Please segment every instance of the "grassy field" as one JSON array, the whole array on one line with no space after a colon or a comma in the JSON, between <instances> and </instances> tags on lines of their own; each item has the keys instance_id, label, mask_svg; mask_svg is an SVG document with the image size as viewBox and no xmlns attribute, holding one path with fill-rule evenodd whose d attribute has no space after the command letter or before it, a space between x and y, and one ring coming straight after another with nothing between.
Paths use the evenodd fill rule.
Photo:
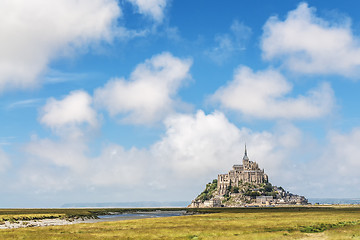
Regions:
<instances>
[{"instance_id":1,"label":"grassy field","mask_svg":"<svg viewBox=\"0 0 360 240\"><path fill-rule=\"evenodd\" d=\"M360 239L360 207L315 207L307 208L303 207L301 208L265 208L211 209L199 210L203 212L214 212L212 213L178 217L145 219L114 222L106 222L90 224L79 224L63 226L46 227L0 230L0 239Z\"/></svg>"}]
</instances>

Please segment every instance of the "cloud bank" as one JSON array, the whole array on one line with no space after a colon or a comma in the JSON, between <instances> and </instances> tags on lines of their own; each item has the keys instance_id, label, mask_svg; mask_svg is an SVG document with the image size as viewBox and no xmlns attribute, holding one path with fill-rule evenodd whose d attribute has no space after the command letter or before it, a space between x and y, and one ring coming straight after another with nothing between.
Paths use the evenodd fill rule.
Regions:
<instances>
[{"instance_id":1,"label":"cloud bank","mask_svg":"<svg viewBox=\"0 0 360 240\"><path fill-rule=\"evenodd\" d=\"M277 127L269 131L253 131L246 127L239 128L229 121L222 112L215 112L207 114L200 110L194 114L176 114L168 117L165 121L166 130L164 135L157 141L147 148L140 149L135 147L128 149L113 143L104 144L98 154L91 153L91 144L86 137L80 138L62 138L58 141L47 139L33 139L24 149L28 163L24 167L20 173L23 185L39 190L50 191L74 190L84 188L90 189L111 188L115 187L124 191L130 191L134 189L148 193L153 192L171 192L176 188L179 195L173 197L192 198L203 188L203 184L217 177L219 173L226 172L236 163L241 163L245 142L247 142L250 159L259 163L260 167L265 169L273 184L280 185L299 194L307 194L314 197L321 196L335 197L340 191L344 196L353 197L351 189L359 190L355 186L360 180L357 173L359 164L356 144L360 138L360 130L356 128L348 133L331 132L325 144L320 144L307 136L303 135L302 131L290 123L279 123Z\"/></svg>"},{"instance_id":2,"label":"cloud bank","mask_svg":"<svg viewBox=\"0 0 360 240\"><path fill-rule=\"evenodd\" d=\"M284 162L286 154L285 149L291 149L297 146L298 139L302 137L295 128L289 128L285 131L275 134L268 132L253 132L246 128L238 128L226 118L224 114L220 112L205 114L202 110L194 114L178 114L168 117L165 121L166 131L163 137L148 148L140 149L134 147L130 149L125 149L121 146L112 143L105 145L97 156L90 156L90 147L85 138L63 138L57 141L46 139L35 139L24 148L30 165L23 169L22 177L26 183L41 189L51 189L76 188L86 186L90 186L94 188L114 186L128 188L170 189L175 186L184 190L188 188L192 191L198 191L193 187L194 180L198 181L196 187L203 188L203 183L217 177L218 173L229 170L234 163L240 163L243 155L244 143L247 142L250 150L252 160L256 161L276 178L280 171L279 166ZM292 139L293 144L285 143L283 139ZM54 168L59 170L54 172Z\"/></svg>"}]
</instances>

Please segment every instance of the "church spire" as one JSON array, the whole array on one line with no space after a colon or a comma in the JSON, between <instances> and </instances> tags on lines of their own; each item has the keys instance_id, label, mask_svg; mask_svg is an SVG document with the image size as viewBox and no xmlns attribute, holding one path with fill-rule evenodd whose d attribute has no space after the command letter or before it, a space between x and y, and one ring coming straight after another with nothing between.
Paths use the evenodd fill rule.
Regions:
<instances>
[{"instance_id":1,"label":"church spire","mask_svg":"<svg viewBox=\"0 0 360 240\"><path fill-rule=\"evenodd\" d=\"M245 153L243 159L244 160L249 160L248 155L247 157L247 153L246 142L245 145Z\"/></svg>"}]
</instances>

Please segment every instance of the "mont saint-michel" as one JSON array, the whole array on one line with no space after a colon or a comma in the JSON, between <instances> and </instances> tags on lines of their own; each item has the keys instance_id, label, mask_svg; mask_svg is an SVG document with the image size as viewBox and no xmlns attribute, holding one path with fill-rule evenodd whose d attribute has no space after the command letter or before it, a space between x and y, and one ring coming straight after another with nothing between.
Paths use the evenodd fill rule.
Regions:
<instances>
[{"instance_id":1,"label":"mont saint-michel","mask_svg":"<svg viewBox=\"0 0 360 240\"><path fill-rule=\"evenodd\" d=\"M247 153L246 144L245 146L245 152L242 161L242 165L235 164L230 172L223 174L219 174L217 179L214 179L212 183L208 183L204 191L196 197L188 207L194 208L211 207L228 207L251 206L264 206L299 205L304 205L308 204L308 200L303 196L301 196L290 193L281 187L273 186L269 181L268 175L265 173L264 169L261 169L257 163L250 160Z\"/></svg>"}]
</instances>

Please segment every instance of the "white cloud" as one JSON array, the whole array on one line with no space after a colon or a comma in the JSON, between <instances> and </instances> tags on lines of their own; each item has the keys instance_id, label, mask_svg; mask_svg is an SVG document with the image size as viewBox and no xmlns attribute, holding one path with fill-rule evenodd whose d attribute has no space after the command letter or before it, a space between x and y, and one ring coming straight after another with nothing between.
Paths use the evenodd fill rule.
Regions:
<instances>
[{"instance_id":1,"label":"white cloud","mask_svg":"<svg viewBox=\"0 0 360 240\"><path fill-rule=\"evenodd\" d=\"M82 90L77 90L79 91L74 91L60 100L57 100L53 98L48 99L46 104L41 111L40 122L45 125L55 130L63 130L68 127L73 129L86 123L90 126L93 127L97 125L97 115L95 111L92 107L92 99L90 95Z\"/></svg>"},{"instance_id":2,"label":"white cloud","mask_svg":"<svg viewBox=\"0 0 360 240\"><path fill-rule=\"evenodd\" d=\"M219 101L223 107L240 112L246 116L272 119L276 118L293 119L304 119L321 117L329 113L333 106L334 102L333 92L329 84L324 83L316 89L312 89L305 95L301 95L294 98L286 96L291 92L292 88L291 84L278 72L274 70L269 70L254 72L249 67L241 66L236 70L234 79L225 86L217 90L211 98L214 101Z\"/></svg>"},{"instance_id":3,"label":"white cloud","mask_svg":"<svg viewBox=\"0 0 360 240\"><path fill-rule=\"evenodd\" d=\"M154 19L154 20L161 23L164 17L164 10L167 4L167 0L127 0L130 2L135 6L137 7L139 13L142 14L147 15Z\"/></svg>"},{"instance_id":4,"label":"white cloud","mask_svg":"<svg viewBox=\"0 0 360 240\"><path fill-rule=\"evenodd\" d=\"M135 148L127 150L118 145L112 144L104 147L98 157L89 156L91 151L87 137L79 138L69 138L65 136L56 141L49 139L35 139L25 145L24 150L28 159L28 164L21 170L22 180L25 185L30 184L40 191L53 191L74 189L88 186L92 188L100 186L107 186L128 187L141 186L146 178L146 172L150 167L150 161L146 162L153 159L146 152Z\"/></svg>"},{"instance_id":5,"label":"white cloud","mask_svg":"<svg viewBox=\"0 0 360 240\"><path fill-rule=\"evenodd\" d=\"M327 143L323 149L322 154L319 158L314 167L318 171L313 171L313 175L319 179L318 182L323 189L316 195L330 196L333 197L337 196L352 197L356 196L360 189L360 176L359 172L360 164L360 150L358 144L360 140L360 128L356 127L347 133L341 133L333 131L328 134Z\"/></svg>"},{"instance_id":6,"label":"white cloud","mask_svg":"<svg viewBox=\"0 0 360 240\"><path fill-rule=\"evenodd\" d=\"M154 160L147 150L138 149L134 147L128 150L125 149L121 146L115 144L111 144L103 149L101 155L93 160L92 164L90 166L91 177L88 182L96 186L107 186L140 187L149 187L149 182L156 178L155 176L161 171L161 166L157 166L157 170L154 166Z\"/></svg>"},{"instance_id":7,"label":"white cloud","mask_svg":"<svg viewBox=\"0 0 360 240\"><path fill-rule=\"evenodd\" d=\"M3 18L0 22L0 50L1 54L0 59L0 91L9 88L18 88L31 87L38 84L38 78L46 69L48 63L56 57L70 54L77 50L82 50L94 43L105 41L111 41L115 32L116 19L121 16L121 10L118 5L116 0L36 0L32 1L20 0L5 0L0 2L0 14Z\"/></svg>"},{"instance_id":8,"label":"white cloud","mask_svg":"<svg viewBox=\"0 0 360 240\"><path fill-rule=\"evenodd\" d=\"M121 79L115 79L111 80L102 88L96 89L94 97L98 106L106 108L111 115L125 114L124 121L135 124L145 124L154 122L163 119L175 106L175 99L177 91L183 82L190 77L189 72L192 61L188 59L180 59L173 56L169 53L164 53L155 56L138 65L132 73L129 80Z\"/></svg>"},{"instance_id":9,"label":"white cloud","mask_svg":"<svg viewBox=\"0 0 360 240\"><path fill-rule=\"evenodd\" d=\"M85 154L88 149L84 141L80 139L73 140L65 138L58 141L53 141L49 139L35 139L25 146L25 150L28 154L34 158L36 162L40 162L40 165L52 165L56 166L60 168L64 167L69 168L73 171L77 173L86 172L87 162L88 161Z\"/></svg>"},{"instance_id":10,"label":"white cloud","mask_svg":"<svg viewBox=\"0 0 360 240\"><path fill-rule=\"evenodd\" d=\"M0 137L0 145L11 145L12 143L16 138L17 137L11 136L9 137Z\"/></svg>"},{"instance_id":11,"label":"white cloud","mask_svg":"<svg viewBox=\"0 0 360 240\"><path fill-rule=\"evenodd\" d=\"M0 172L2 172L6 170L10 165L10 160L6 153L0 148Z\"/></svg>"},{"instance_id":12,"label":"white cloud","mask_svg":"<svg viewBox=\"0 0 360 240\"><path fill-rule=\"evenodd\" d=\"M159 165L166 167L171 174L170 175L179 179L183 182L187 180L190 182L195 180L204 182L212 179L217 178L217 174L229 171L234 164L242 164L242 159L244 152L244 144L247 144L249 155L252 161L257 161L261 167L266 169L267 173L270 173L271 179L279 180L283 173L283 169L286 168L286 158L289 152L298 146L302 139L302 135L298 129L291 125L287 124L282 125L281 131L270 132L266 131L259 132L255 132L245 127L239 128L228 120L224 114L220 112L215 112L210 114L206 114L200 110L195 114L191 115L187 114L176 115L169 118L165 122L167 130L165 136L151 147L152 156L159 161ZM291 139L291 142L287 142L286 139Z\"/></svg>"},{"instance_id":13,"label":"white cloud","mask_svg":"<svg viewBox=\"0 0 360 240\"><path fill-rule=\"evenodd\" d=\"M261 47L263 51L263 57L268 60L279 59L283 61L284 65L294 71L301 73L330 74L337 74L354 77L360 73L360 39L352 34L350 21L336 22L329 22L323 19L319 18L315 15L315 8L309 8L306 3L302 3L294 10L289 12L284 21L279 20L276 16L271 17L264 26L264 32Z\"/></svg>"},{"instance_id":14,"label":"white cloud","mask_svg":"<svg viewBox=\"0 0 360 240\"><path fill-rule=\"evenodd\" d=\"M41 100L42 99L25 99L27 100L22 100L14 102L8 105L7 108L8 109L20 108L31 107L38 105Z\"/></svg>"},{"instance_id":15,"label":"white cloud","mask_svg":"<svg viewBox=\"0 0 360 240\"><path fill-rule=\"evenodd\" d=\"M30 185L39 191L51 191L68 190L86 187L92 188L101 187L121 187L119 188L145 187L149 186L148 182L152 174L156 175L160 171L159 166L155 169L154 165L154 160L147 150L142 150L135 148L126 150L121 146L114 144L110 144L101 148L99 156L90 156L91 149L86 138L70 138L64 137L57 141L49 139L35 139L26 145L24 148L28 161L24 168L20 171L23 184Z\"/></svg>"},{"instance_id":16,"label":"white cloud","mask_svg":"<svg viewBox=\"0 0 360 240\"><path fill-rule=\"evenodd\" d=\"M324 151L323 163L326 164L324 167L330 167L336 174L341 176L348 181L353 178L357 178L356 183L359 184L360 182L358 169L360 168L360 149L358 144L360 141L360 128L354 128L347 134L340 133L336 132L331 132L328 137L329 143L327 147L327 151Z\"/></svg>"},{"instance_id":17,"label":"white cloud","mask_svg":"<svg viewBox=\"0 0 360 240\"><path fill-rule=\"evenodd\" d=\"M287 184L292 186L292 190L305 193L310 197L324 197L347 198L356 197L359 191L360 177L358 170L360 166L360 150L358 146L360 139L360 128L353 128L349 133L342 133L334 131L329 132L325 142L319 143L310 139L304 139L303 143L297 147L297 152L293 152L290 156L295 159L288 169L289 176L287 178ZM310 143L305 145L305 141Z\"/></svg>"},{"instance_id":18,"label":"white cloud","mask_svg":"<svg viewBox=\"0 0 360 240\"><path fill-rule=\"evenodd\" d=\"M203 176L220 170L230 166L233 161L240 158L241 151L243 150L244 139L241 139L241 132L236 126L229 122L223 114L219 112L206 115L203 111L199 111L194 115L176 115L168 118L165 122L167 130L163 139L154 145L151 149L156 158L162 161L177 175L194 178Z\"/></svg>"},{"instance_id":19,"label":"white cloud","mask_svg":"<svg viewBox=\"0 0 360 240\"><path fill-rule=\"evenodd\" d=\"M215 36L216 47L215 46L204 53L209 56L212 60L219 64L223 63L227 59L237 52L245 50L245 43L249 38L252 32L251 28L242 23L235 20L232 24L230 28L230 33L226 34L219 34Z\"/></svg>"}]
</instances>

